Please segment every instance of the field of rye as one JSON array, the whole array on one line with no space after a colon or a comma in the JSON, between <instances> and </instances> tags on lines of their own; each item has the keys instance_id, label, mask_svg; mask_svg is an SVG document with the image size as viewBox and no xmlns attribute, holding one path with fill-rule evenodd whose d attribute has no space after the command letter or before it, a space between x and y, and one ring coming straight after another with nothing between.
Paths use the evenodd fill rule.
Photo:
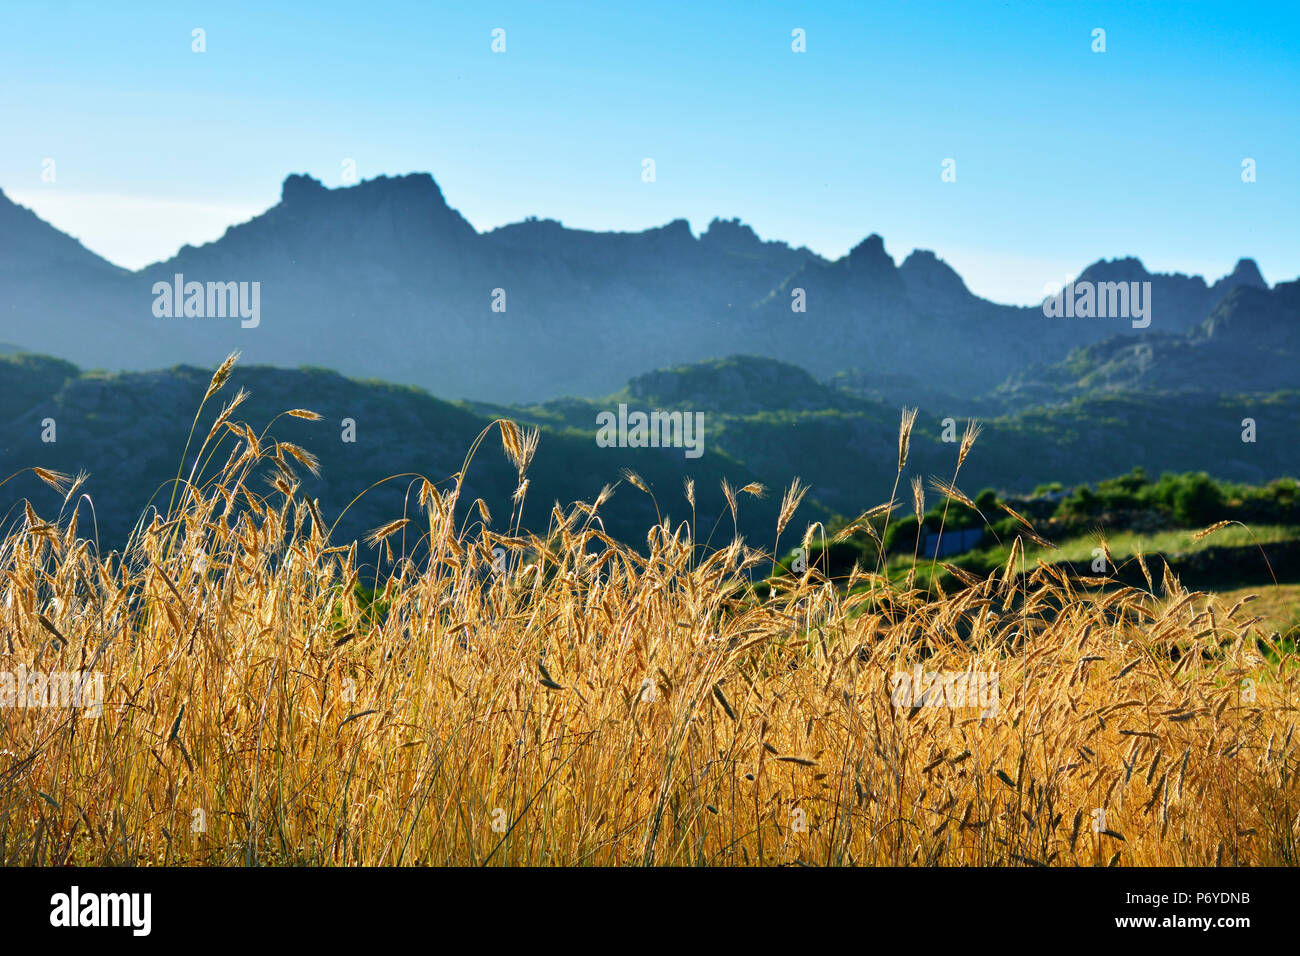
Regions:
<instances>
[{"instance_id":1,"label":"field of rye","mask_svg":"<svg viewBox=\"0 0 1300 956\"><path fill-rule=\"evenodd\" d=\"M1300 817L1295 655L1251 619L1251 603L1186 592L1173 580L1152 580L1148 589L1111 587L1027 562L1017 542L1004 569L952 593L907 588L866 567L848 583L823 580L815 566L756 591L782 538L823 534L791 525L805 488L787 490L769 552L739 541L705 552L688 524L650 528L642 550L604 536L598 499L553 509L544 535L519 527L537 435L503 420L479 437L465 462L500 439L519 476L515 514L501 522L459 497L457 476L436 485L415 475L411 511L371 535L391 559L378 581L364 579L356 542L334 542L316 504L301 497L295 474L316 465L310 453L239 423L236 395L198 445L196 473L180 476L168 514L141 523L122 552L97 553L78 479L35 469L64 499L59 515L27 514L0 543L0 673L92 671L104 675L101 715L9 702L0 712L0 863L152 865L1293 865ZM924 672L997 676L995 709L898 699L894 674ZM946 491L960 507L959 471L978 434L969 428ZM872 535L890 505L866 514L845 532ZM903 415L897 473L904 475L912 418ZM733 511L762 488L725 489ZM234 356L216 374L204 402L216 400ZM630 473L621 492L651 492Z\"/></svg>"}]
</instances>

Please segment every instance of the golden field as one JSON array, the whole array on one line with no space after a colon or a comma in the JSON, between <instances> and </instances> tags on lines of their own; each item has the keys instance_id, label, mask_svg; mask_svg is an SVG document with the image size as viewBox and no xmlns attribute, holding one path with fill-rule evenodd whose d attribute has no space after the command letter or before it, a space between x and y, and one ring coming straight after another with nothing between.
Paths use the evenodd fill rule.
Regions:
<instances>
[{"instance_id":1,"label":"golden field","mask_svg":"<svg viewBox=\"0 0 1300 956\"><path fill-rule=\"evenodd\" d=\"M740 541L706 553L689 524L650 528L642 551L606 538L598 518L605 497L553 511L545 535L521 531L516 512L494 532L486 508L459 501L459 483L419 480L418 509L372 535L391 558L378 581L363 580L356 542L333 542L319 509L300 495L295 471L315 466L310 454L237 422L238 395L200 445L201 473L181 477L169 514L138 527L123 552L99 555L70 518L45 519L28 504L25 526L0 542L0 672L92 671L104 675L100 716L50 706L0 708L0 864L373 865L1288 865L1297 862L1300 792L1297 782L1296 656L1251 615L1251 602L1185 592L1174 579L1123 589L1029 563L1017 544L1005 569L951 593L919 590L862 568L850 582L826 582L814 567L755 590L773 557ZM997 707L895 704L895 674L923 671L997 675ZM537 435L502 421L493 426L519 473L521 507ZM816 536L792 525L803 488L787 490L776 535ZM81 480L37 470L71 509ZM958 501L957 475L978 434L968 430L948 492ZM898 456L902 475L911 423L905 415ZM727 490L733 509L762 489ZM848 529L866 535L885 507ZM229 360L208 389L212 400L227 380ZM377 585L371 602L356 585Z\"/></svg>"}]
</instances>

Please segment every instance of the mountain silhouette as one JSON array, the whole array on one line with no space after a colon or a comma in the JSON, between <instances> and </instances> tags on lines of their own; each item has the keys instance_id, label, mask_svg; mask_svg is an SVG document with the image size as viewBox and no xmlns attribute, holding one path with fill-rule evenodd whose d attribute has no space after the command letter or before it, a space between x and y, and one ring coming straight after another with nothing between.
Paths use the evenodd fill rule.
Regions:
<instances>
[{"instance_id":1,"label":"mountain silhouette","mask_svg":"<svg viewBox=\"0 0 1300 956\"><path fill-rule=\"evenodd\" d=\"M330 189L308 175L289 175L276 205L201 247L184 246L173 258L133 272L113 266L0 193L0 342L107 370L145 370L185 363L210 366L236 348L250 364L332 367L345 375L418 385L439 396L507 402L608 394L641 372L740 352L791 362L823 380L850 369L875 369L881 397L905 402L910 391L941 384L954 395L984 394L1029 367L1062 361L1073 350L1110 340L1187 334L1200 326L1235 288L1268 290L1252 260L1243 259L1232 273L1211 284L1197 276L1150 274L1136 258L1097 261L1081 273L1080 280L1152 282L1152 325L1139 331L1124 319L1049 319L1040 308L1001 305L972 294L958 273L931 251L916 250L897 265L879 235L871 234L838 261L759 236L737 219L716 219L697 237L682 219L639 232L593 232L534 218L480 233L449 205L431 174L416 173ZM171 287L179 274L185 283L257 283L259 312L255 327L245 327L238 316L158 317L156 289Z\"/></svg>"}]
</instances>

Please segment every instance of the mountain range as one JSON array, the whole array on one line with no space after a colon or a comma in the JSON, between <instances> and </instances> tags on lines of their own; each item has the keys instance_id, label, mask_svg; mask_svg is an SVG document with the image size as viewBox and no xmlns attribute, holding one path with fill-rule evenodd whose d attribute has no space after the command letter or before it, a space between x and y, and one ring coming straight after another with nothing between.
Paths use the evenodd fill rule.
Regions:
<instances>
[{"instance_id":1,"label":"mountain range","mask_svg":"<svg viewBox=\"0 0 1300 956\"><path fill-rule=\"evenodd\" d=\"M1188 335L1201 335L1213 312L1233 291L1271 292L1250 258L1212 284L1197 276L1149 273L1134 257L1099 261L1084 269L1076 282L1151 282L1152 323L1139 331L1125 318L1046 318L1041 308L999 305L972 294L958 274L933 252L916 250L897 265L874 233L834 262L779 241L764 241L737 219L716 219L697 237L684 219L635 233L591 232L536 218L479 233L446 200L432 176L420 172L331 190L305 174L286 178L278 204L202 247L184 246L172 259L132 272L112 265L0 193L0 341L23 351L56 355L91 369L147 370L185 363L208 367L237 347L252 364L328 367L348 376L415 385L447 398L519 403L606 395L648 370L740 353L779 359L891 403L913 402L918 394L968 401L994 393L1044 396L1067 386L1061 366L1076 349L1100 349L1091 360L1108 362L1130 345L1149 342L1162 355ZM237 318L157 317L154 307L159 283L170 286L179 273L186 282L259 283L261 312L256 327L244 328Z\"/></svg>"}]
</instances>

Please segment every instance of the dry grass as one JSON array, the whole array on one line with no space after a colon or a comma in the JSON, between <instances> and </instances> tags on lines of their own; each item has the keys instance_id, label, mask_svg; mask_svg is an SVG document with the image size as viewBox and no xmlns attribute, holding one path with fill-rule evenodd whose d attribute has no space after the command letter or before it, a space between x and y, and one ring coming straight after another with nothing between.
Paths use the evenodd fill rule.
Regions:
<instances>
[{"instance_id":1,"label":"dry grass","mask_svg":"<svg viewBox=\"0 0 1300 956\"><path fill-rule=\"evenodd\" d=\"M224 416L202 447L201 462L233 443L224 465L180 482L172 512L138 528L124 553L100 556L68 517L78 493L61 475L42 476L66 495L63 517L45 522L28 506L25 525L0 542L0 671L94 669L106 675L102 717L77 716L56 708L0 709L0 863L11 864L891 864L943 865L1290 864L1297 861L1295 655L1263 660L1248 608L1185 592L1173 580L1101 594L1042 569L1011 567L951 595L900 591L864 572L852 597L809 570L760 601L749 584L771 558L739 543L704 555L687 526L651 528L643 554L603 536L596 504L554 510L544 537L517 527L536 437L507 422L496 425L523 487L501 534L486 530L487 508L457 509L459 486L419 482L418 505L372 535L394 558L378 585L384 614L357 603L358 546L331 542L317 506L299 496L293 466L314 460ZM996 716L947 706L893 707L891 674L924 670L996 672L1001 694Z\"/></svg>"}]
</instances>

